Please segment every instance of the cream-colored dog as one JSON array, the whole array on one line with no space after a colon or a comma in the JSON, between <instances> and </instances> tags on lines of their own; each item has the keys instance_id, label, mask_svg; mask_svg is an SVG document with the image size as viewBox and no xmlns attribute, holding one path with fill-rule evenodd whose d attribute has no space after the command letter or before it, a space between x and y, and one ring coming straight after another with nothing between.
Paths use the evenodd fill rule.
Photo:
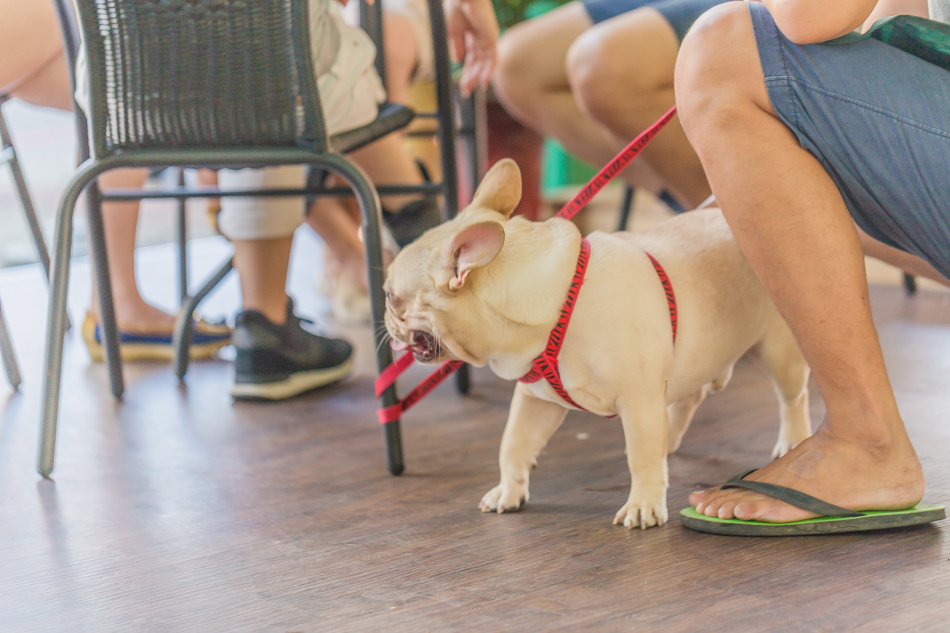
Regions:
<instances>
[{"instance_id":1,"label":"cream-colored dog","mask_svg":"<svg viewBox=\"0 0 950 633\"><path fill-rule=\"evenodd\" d=\"M781 455L810 434L807 385L809 369L791 333L738 248L719 209L708 209L682 214L645 233L593 233L588 267L559 356L560 380L574 402L593 413L621 417L632 484L628 498L613 520L630 528L662 525L667 519L667 454L676 450L697 408L708 393L725 387L735 362L750 350L773 379L779 399L781 424L773 456ZM388 272L386 325L396 347L409 348L422 363L458 359L479 367L488 364L499 377L515 380L524 377L546 345L564 304L580 253L581 235L573 223L559 218L537 223L510 215L521 197L521 174L513 161L502 160L489 171L468 208L456 218L425 233L396 257ZM483 511L514 511L528 500L529 474L538 456L571 407L543 378L535 383L517 383L500 449L500 483L484 495L479 506ZM673 340L670 307L657 271L645 252L658 259L672 283L679 319L675 345Z\"/></svg>"}]
</instances>

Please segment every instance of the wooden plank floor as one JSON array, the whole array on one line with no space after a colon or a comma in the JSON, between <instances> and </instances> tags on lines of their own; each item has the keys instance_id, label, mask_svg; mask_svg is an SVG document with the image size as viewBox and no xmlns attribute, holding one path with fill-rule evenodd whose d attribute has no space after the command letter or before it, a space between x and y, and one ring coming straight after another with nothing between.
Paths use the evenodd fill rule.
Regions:
<instances>
[{"instance_id":1,"label":"wooden plank floor","mask_svg":"<svg viewBox=\"0 0 950 633\"><path fill-rule=\"evenodd\" d=\"M195 364L181 387L166 364L129 367L127 395L120 405L109 399L103 367L90 365L74 332L68 339L57 464L53 480L41 480L34 471L46 294L38 270L31 268L0 273L0 296L11 323L26 382L17 395L0 386L0 631L128 632L493 631L947 631L950 618L950 522L905 532L770 540L703 535L683 529L677 516L689 492L765 462L777 432L777 410L769 382L750 363L740 363L730 387L704 404L679 453L670 459L670 524L641 532L610 525L628 487L620 423L573 412L546 450L533 477L531 502L524 512L499 516L477 512L478 499L497 481L496 455L512 386L478 369L470 397L459 397L447 383L402 421L408 471L397 479L386 472L381 431L373 418L371 343L368 327L345 330L359 348L358 372L348 383L281 404L233 404L228 396L232 370L226 360ZM925 291L910 299L897 287L873 287L872 297L895 389L928 477L927 502L950 503L950 295ZM297 254L292 285L303 312L311 314L322 306L312 290L312 253ZM171 254L168 249L146 251L145 286L172 296ZM80 260L72 290L74 323L80 318L89 276ZM230 314L237 304L234 282L210 299L209 311ZM225 248L208 242L198 248L195 267L207 269ZM816 393L811 412L820 421L823 407Z\"/></svg>"}]
</instances>

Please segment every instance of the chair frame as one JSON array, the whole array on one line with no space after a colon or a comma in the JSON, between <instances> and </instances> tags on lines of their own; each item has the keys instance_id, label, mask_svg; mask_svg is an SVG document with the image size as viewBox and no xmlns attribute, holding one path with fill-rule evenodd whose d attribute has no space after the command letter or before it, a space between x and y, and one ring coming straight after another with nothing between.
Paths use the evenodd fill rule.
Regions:
<instances>
[{"instance_id":1,"label":"chair frame","mask_svg":"<svg viewBox=\"0 0 950 633\"><path fill-rule=\"evenodd\" d=\"M67 294L74 212L79 197L85 190L92 199L88 206L90 229L93 239L92 255L102 306L104 331L116 334L102 224L101 200L121 199L102 194L94 184L98 176L115 168L143 168L190 167L240 168L250 166L309 165L324 168L341 176L356 197L361 211L368 269L370 273L370 297L375 324L382 324L385 303L382 288L383 259L380 238L381 212L377 191L362 170L343 156L331 153L329 142L324 135L324 142L316 142L313 148L297 146L198 149L194 148L137 150L127 149L120 153L84 159L68 184L61 200L56 221L52 285L45 354L46 378L44 383L38 471L46 478L53 470L61 383ZM117 336L103 336L113 393L118 399L124 390ZM70 53L78 51L77 31L71 4L68 0L57 0L65 42ZM381 370L392 361L392 352L382 341L383 334L377 330L377 362ZM312 69L301 72L304 91L312 93L311 103L319 105ZM298 0L294 5L297 24L306 24L306 1ZM77 126L81 141L86 139L86 121L77 105ZM95 122L105 115L94 99L90 120ZM382 401L390 405L396 403L396 395L394 390L389 394L383 394ZM303 69L310 69L309 52L297 61ZM309 115L322 127L322 115L311 111ZM299 189L293 195L303 195L311 192ZM96 73L94 63L90 60L89 72ZM237 195L241 192L220 192L221 195ZM268 192L272 195L288 195L286 192ZM190 197L178 192L173 198ZM97 86L94 77L89 83Z\"/></svg>"},{"instance_id":2,"label":"chair frame","mask_svg":"<svg viewBox=\"0 0 950 633\"><path fill-rule=\"evenodd\" d=\"M440 143L443 167L443 182L412 186L374 187L359 167L338 154L317 154L302 149L208 150L149 151L140 155L130 152L96 161L85 160L67 187L57 215L53 286L47 330L46 375L44 390L38 469L45 478L53 469L61 381L65 315L73 211L80 194L85 190L89 199L89 224L93 242L92 257L100 292L104 344L113 394L119 400L124 389L102 226L101 204L103 200L139 200L151 198L173 198L182 202L191 197L318 195L355 195L361 208L376 344L377 370L381 371L392 363L392 351L384 342L382 323L385 304L382 288L383 261L379 233L381 222L379 195L426 191L444 194L445 215L452 218L458 211L458 173L455 152L455 113L450 81L436 81ZM248 165L304 164L327 169L341 175L349 187L227 191L204 187L187 189L180 187L158 191L99 191L95 179L108 170L123 167L244 167ZM187 369L191 316L196 306L229 272L233 264L229 259L190 297L183 292L183 304L175 328L176 372L182 379ZM428 0L436 46L435 59L437 77L449 79L451 70L441 0ZM463 133L471 156L472 189L483 171L484 141L476 132L475 116L469 115L467 124L463 107ZM388 467L393 475L402 474L404 467L399 419L383 425ZM79 40L70 0L56 0L72 73ZM88 155L87 124L81 110L76 106L78 136ZM381 407L393 406L398 400L394 385L380 396ZM459 389L466 393L469 383L467 371L458 378ZM182 238L180 245L182 262L185 256ZM467 113L478 112L472 106Z\"/></svg>"},{"instance_id":3,"label":"chair frame","mask_svg":"<svg viewBox=\"0 0 950 633\"><path fill-rule=\"evenodd\" d=\"M44 238L26 181L20 165L18 156L2 112L2 106L11 98L5 94L0 94L0 164L7 164L10 168L16 190L40 261L44 269L48 282L50 278L50 259ZM17 361L10 334L1 310L0 311L0 354L7 378L11 386L16 390L22 382L22 378ZM64 326L68 329L70 325L67 317Z\"/></svg>"}]
</instances>

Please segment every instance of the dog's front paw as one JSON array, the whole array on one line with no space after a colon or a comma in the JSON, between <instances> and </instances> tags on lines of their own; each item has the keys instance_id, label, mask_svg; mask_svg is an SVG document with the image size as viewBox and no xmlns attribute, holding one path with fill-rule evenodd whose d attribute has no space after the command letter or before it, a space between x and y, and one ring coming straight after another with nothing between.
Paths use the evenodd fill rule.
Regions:
<instances>
[{"instance_id":1,"label":"dog's front paw","mask_svg":"<svg viewBox=\"0 0 950 633\"><path fill-rule=\"evenodd\" d=\"M511 512L520 510L524 505L528 497L527 486L515 483L509 484L501 483L485 494L479 503L479 507L482 512L496 512L500 514L504 512Z\"/></svg>"},{"instance_id":2,"label":"dog's front paw","mask_svg":"<svg viewBox=\"0 0 950 633\"><path fill-rule=\"evenodd\" d=\"M665 502L655 503L640 500L636 501L629 500L616 514L613 524L617 525L621 524L630 529L638 527L644 529L655 526L662 526L668 519L667 507Z\"/></svg>"}]
</instances>

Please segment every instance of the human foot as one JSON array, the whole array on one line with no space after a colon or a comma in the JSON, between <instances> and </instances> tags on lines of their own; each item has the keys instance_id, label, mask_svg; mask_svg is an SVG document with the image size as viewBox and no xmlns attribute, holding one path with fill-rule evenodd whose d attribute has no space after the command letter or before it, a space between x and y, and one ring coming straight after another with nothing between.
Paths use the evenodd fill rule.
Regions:
<instances>
[{"instance_id":1,"label":"human foot","mask_svg":"<svg viewBox=\"0 0 950 633\"><path fill-rule=\"evenodd\" d=\"M924 488L924 477L918 458L906 435L902 433L885 447L871 447L836 437L823 425L817 432L779 459L749 475L746 479L750 481L762 481L787 487L839 506L855 510L894 510L912 507L922 499ZM689 500L698 513L711 517L783 523L813 518L814 514L761 494L747 490L715 488L691 494Z\"/></svg>"},{"instance_id":2,"label":"human foot","mask_svg":"<svg viewBox=\"0 0 950 633\"><path fill-rule=\"evenodd\" d=\"M117 304L116 309L121 359L128 361L171 361L174 351L172 345L175 317L147 304L143 308L122 311ZM190 359L201 360L213 357L219 349L230 343L231 330L225 323L209 323L197 318L192 324L191 345L189 349ZM91 359L95 362L101 362L105 359L102 343L101 320L97 312L90 308L82 325L82 335Z\"/></svg>"},{"instance_id":3,"label":"human foot","mask_svg":"<svg viewBox=\"0 0 950 633\"><path fill-rule=\"evenodd\" d=\"M330 300L334 319L339 323L349 325L370 323L372 317L365 266L358 256L345 261L337 258L328 252L326 258L324 274L317 277L317 289Z\"/></svg>"},{"instance_id":4,"label":"human foot","mask_svg":"<svg viewBox=\"0 0 950 633\"><path fill-rule=\"evenodd\" d=\"M115 300L114 309L117 323L120 329L125 330L143 332L169 331L173 328L176 316L142 301L125 303ZM101 321L98 301L94 299L90 305L89 314L97 322Z\"/></svg>"},{"instance_id":5,"label":"human foot","mask_svg":"<svg viewBox=\"0 0 950 633\"><path fill-rule=\"evenodd\" d=\"M301 319L295 316L292 301L288 299L286 316L283 324L275 324L260 312L249 310L239 313L235 325L235 384L231 394L237 399L283 400L311 390L337 382L349 375L353 368L352 346L344 340L323 337L308 331L301 326Z\"/></svg>"},{"instance_id":6,"label":"human foot","mask_svg":"<svg viewBox=\"0 0 950 633\"><path fill-rule=\"evenodd\" d=\"M371 306L368 289L368 278L363 251L344 254L327 249L325 260L325 274L317 279L318 288L331 302L334 317L340 324L358 324L369 323L372 319ZM398 247L390 236L386 239L388 232L384 231L383 256L384 266L389 266L398 251Z\"/></svg>"}]
</instances>

